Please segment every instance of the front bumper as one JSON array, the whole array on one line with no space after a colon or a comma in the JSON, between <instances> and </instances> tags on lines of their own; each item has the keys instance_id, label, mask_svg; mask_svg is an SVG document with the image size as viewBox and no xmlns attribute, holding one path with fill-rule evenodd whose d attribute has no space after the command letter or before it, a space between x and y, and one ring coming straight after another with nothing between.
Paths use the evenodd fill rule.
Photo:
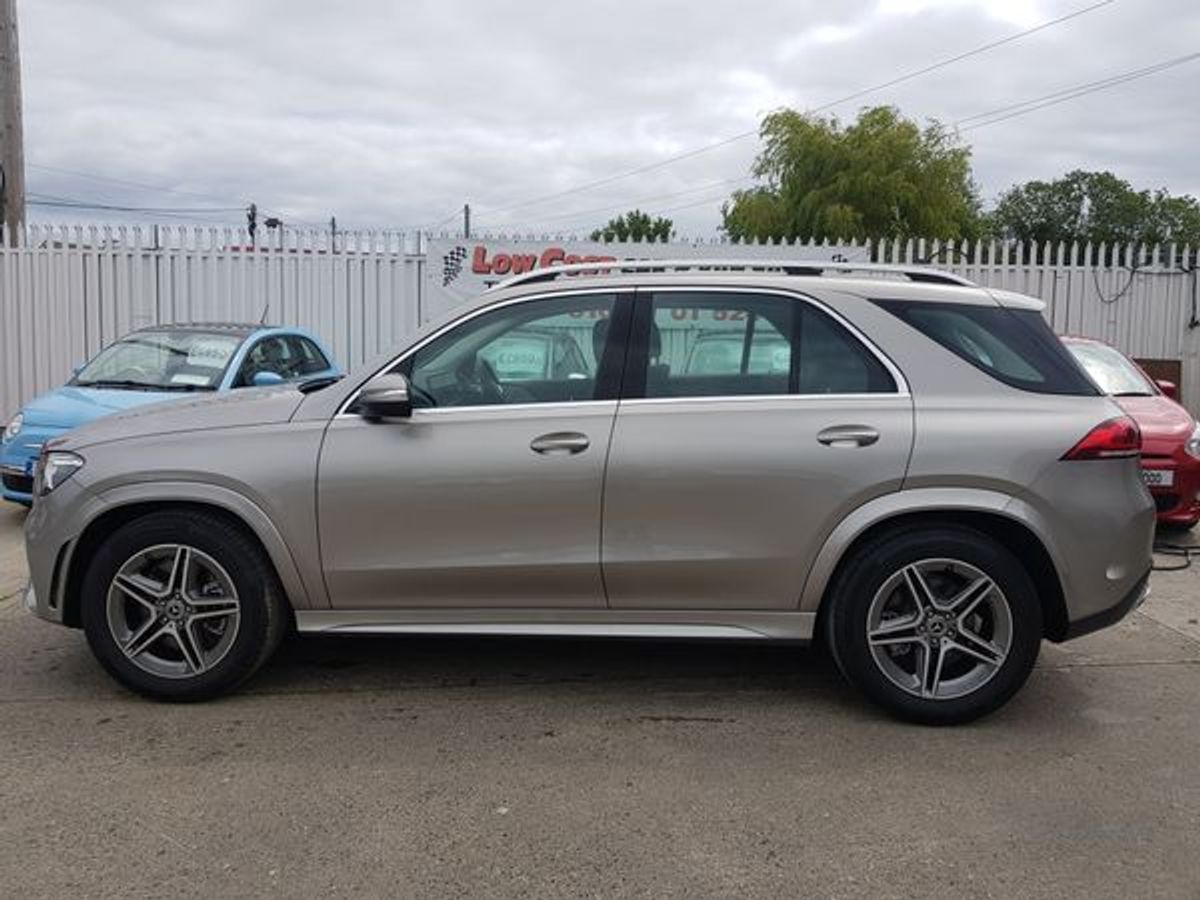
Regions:
<instances>
[{"instance_id":1,"label":"front bumper","mask_svg":"<svg viewBox=\"0 0 1200 900\"><path fill-rule=\"evenodd\" d=\"M89 496L81 480L76 476L66 481L53 492L41 498L33 506L25 520L25 546L30 581L24 597L26 608L41 619L63 624L66 618L64 586L65 575L78 542L78 523L84 521Z\"/></svg>"},{"instance_id":2,"label":"front bumper","mask_svg":"<svg viewBox=\"0 0 1200 900\"><path fill-rule=\"evenodd\" d=\"M1173 483L1169 486L1161 486L1151 483L1149 488L1156 505L1156 519L1160 524L1192 526L1200 520L1200 462L1180 450L1171 456L1159 455L1145 455L1142 460L1143 471L1169 473Z\"/></svg>"},{"instance_id":3,"label":"front bumper","mask_svg":"<svg viewBox=\"0 0 1200 900\"><path fill-rule=\"evenodd\" d=\"M32 490L33 468L45 442L64 433L66 429L26 424L14 438L0 444L0 482L3 499L29 506L33 502Z\"/></svg>"},{"instance_id":4,"label":"front bumper","mask_svg":"<svg viewBox=\"0 0 1200 900\"><path fill-rule=\"evenodd\" d=\"M1140 606L1149 594L1149 581L1150 573L1148 570L1126 595L1117 603L1110 607L1069 623L1064 640L1070 640L1091 633L1115 624Z\"/></svg>"},{"instance_id":5,"label":"front bumper","mask_svg":"<svg viewBox=\"0 0 1200 900\"><path fill-rule=\"evenodd\" d=\"M5 500L29 506L33 501L32 490L33 474L23 466L21 467L5 465L0 465L0 484L2 484L2 495Z\"/></svg>"}]
</instances>

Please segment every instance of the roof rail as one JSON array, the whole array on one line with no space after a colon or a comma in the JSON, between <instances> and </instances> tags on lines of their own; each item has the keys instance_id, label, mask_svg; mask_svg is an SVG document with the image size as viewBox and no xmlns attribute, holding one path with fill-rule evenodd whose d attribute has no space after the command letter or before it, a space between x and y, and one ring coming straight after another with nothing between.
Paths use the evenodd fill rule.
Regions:
<instances>
[{"instance_id":1,"label":"roof rail","mask_svg":"<svg viewBox=\"0 0 1200 900\"><path fill-rule=\"evenodd\" d=\"M857 272L901 275L914 282L961 286L977 286L974 282L952 273L931 267L915 265L839 262L820 260L783 260L727 259L651 259L577 263L539 268L511 277L492 286L490 291L518 285L549 281L565 275L698 270L745 271L761 271L766 274L779 272L791 276L822 276L832 272L847 273Z\"/></svg>"}]
</instances>

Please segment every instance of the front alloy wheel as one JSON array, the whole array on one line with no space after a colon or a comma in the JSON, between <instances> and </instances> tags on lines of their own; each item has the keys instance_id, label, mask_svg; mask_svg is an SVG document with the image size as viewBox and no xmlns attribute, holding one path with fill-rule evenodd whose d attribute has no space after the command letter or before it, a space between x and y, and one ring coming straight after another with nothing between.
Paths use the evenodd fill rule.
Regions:
<instances>
[{"instance_id":1,"label":"front alloy wheel","mask_svg":"<svg viewBox=\"0 0 1200 900\"><path fill-rule=\"evenodd\" d=\"M110 633L123 654L140 669L162 678L184 678L201 674L216 665L227 655L237 636L240 620L240 602L231 578L215 559L197 548L182 544L161 544L141 550L128 559L112 579L107 597L107 621Z\"/></svg>"},{"instance_id":2,"label":"front alloy wheel","mask_svg":"<svg viewBox=\"0 0 1200 900\"><path fill-rule=\"evenodd\" d=\"M82 624L93 652L110 674L131 690L163 700L200 700L228 692L255 672L278 646L289 616L274 570L254 536L238 521L218 513L191 509L177 509L151 513L120 526L101 544L89 562L81 587Z\"/></svg>"}]
</instances>

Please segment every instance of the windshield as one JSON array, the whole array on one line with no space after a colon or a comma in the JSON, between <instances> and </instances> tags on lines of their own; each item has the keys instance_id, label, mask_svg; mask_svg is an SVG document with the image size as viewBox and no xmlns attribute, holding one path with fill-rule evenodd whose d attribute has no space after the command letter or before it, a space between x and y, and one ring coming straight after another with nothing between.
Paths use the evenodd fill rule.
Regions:
<instances>
[{"instance_id":1,"label":"windshield","mask_svg":"<svg viewBox=\"0 0 1200 900\"><path fill-rule=\"evenodd\" d=\"M216 390L226 369L242 340L242 336L191 330L154 330L134 333L107 347L84 367L72 381L73 385L148 390Z\"/></svg>"},{"instance_id":2,"label":"windshield","mask_svg":"<svg viewBox=\"0 0 1200 900\"><path fill-rule=\"evenodd\" d=\"M1070 342L1066 346L1092 379L1105 393L1116 396L1150 396L1157 393L1151 382L1137 366L1116 349L1100 344Z\"/></svg>"}]
</instances>

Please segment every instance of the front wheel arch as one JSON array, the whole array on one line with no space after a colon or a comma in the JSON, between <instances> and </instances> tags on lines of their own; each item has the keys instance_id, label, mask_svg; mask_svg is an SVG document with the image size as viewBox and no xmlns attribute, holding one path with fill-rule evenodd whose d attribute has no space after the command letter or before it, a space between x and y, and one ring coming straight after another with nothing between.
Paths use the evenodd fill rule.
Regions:
<instances>
[{"instance_id":1,"label":"front wheel arch","mask_svg":"<svg viewBox=\"0 0 1200 900\"><path fill-rule=\"evenodd\" d=\"M150 514L167 511L202 512L220 519L255 543L274 572L278 583L282 583L278 567L257 532L243 518L218 504L190 501L142 501L120 505L105 511L88 523L73 547L63 583L63 624L77 628L82 627L82 586L84 577L93 556L107 537L126 524ZM286 605L291 610L292 604Z\"/></svg>"}]
</instances>

